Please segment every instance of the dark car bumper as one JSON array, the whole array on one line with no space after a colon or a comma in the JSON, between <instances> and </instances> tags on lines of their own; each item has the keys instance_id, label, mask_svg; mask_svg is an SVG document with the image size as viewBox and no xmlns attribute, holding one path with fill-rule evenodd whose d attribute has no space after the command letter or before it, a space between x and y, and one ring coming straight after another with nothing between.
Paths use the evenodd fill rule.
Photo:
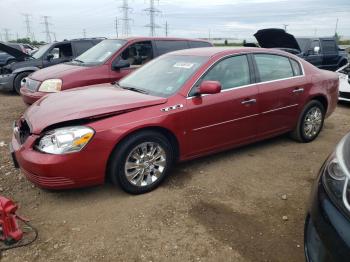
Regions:
<instances>
[{"instance_id":1,"label":"dark car bumper","mask_svg":"<svg viewBox=\"0 0 350 262\"><path fill-rule=\"evenodd\" d=\"M322 168L316 185L312 195L312 203L305 222L304 239L304 244L306 260L311 262L336 261L349 261L350 255L350 221L338 208L332 201L325 190L320 178L323 172L324 168Z\"/></svg>"},{"instance_id":2,"label":"dark car bumper","mask_svg":"<svg viewBox=\"0 0 350 262\"><path fill-rule=\"evenodd\" d=\"M15 76L16 75L10 74L2 74L4 75L0 75L0 90L8 90L12 91L13 89L13 84Z\"/></svg>"},{"instance_id":3,"label":"dark car bumper","mask_svg":"<svg viewBox=\"0 0 350 262\"><path fill-rule=\"evenodd\" d=\"M33 92L28 89L29 88L23 87L20 89L20 93L22 98L24 102L25 103L29 105L33 104L35 102L44 96L49 94L50 93L37 92Z\"/></svg>"},{"instance_id":4,"label":"dark car bumper","mask_svg":"<svg viewBox=\"0 0 350 262\"><path fill-rule=\"evenodd\" d=\"M350 102L350 92L339 92L339 101L345 101Z\"/></svg>"}]
</instances>

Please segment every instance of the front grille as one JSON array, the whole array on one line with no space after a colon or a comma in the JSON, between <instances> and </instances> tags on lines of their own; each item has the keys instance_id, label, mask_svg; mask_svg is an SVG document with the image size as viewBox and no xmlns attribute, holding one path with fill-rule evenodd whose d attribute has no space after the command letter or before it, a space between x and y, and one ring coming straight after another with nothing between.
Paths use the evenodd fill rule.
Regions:
<instances>
[{"instance_id":1,"label":"front grille","mask_svg":"<svg viewBox=\"0 0 350 262\"><path fill-rule=\"evenodd\" d=\"M29 78L26 78L25 83L25 87L32 92L36 92L37 91L39 86L41 82L39 81L34 80Z\"/></svg>"},{"instance_id":2,"label":"front grille","mask_svg":"<svg viewBox=\"0 0 350 262\"><path fill-rule=\"evenodd\" d=\"M342 98L350 99L350 92L339 92L339 96Z\"/></svg>"},{"instance_id":3,"label":"front grille","mask_svg":"<svg viewBox=\"0 0 350 262\"><path fill-rule=\"evenodd\" d=\"M14 130L14 134L16 138L21 144L25 143L25 142L30 135L30 128L26 120L22 119L20 119L16 124L15 122Z\"/></svg>"}]
</instances>

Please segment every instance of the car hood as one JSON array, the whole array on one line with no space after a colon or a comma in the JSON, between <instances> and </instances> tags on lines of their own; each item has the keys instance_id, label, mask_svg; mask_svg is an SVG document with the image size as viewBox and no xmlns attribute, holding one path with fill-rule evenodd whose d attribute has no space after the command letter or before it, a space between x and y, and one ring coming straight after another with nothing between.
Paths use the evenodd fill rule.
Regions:
<instances>
[{"instance_id":1,"label":"car hood","mask_svg":"<svg viewBox=\"0 0 350 262\"><path fill-rule=\"evenodd\" d=\"M27 57L29 57L31 56L21 51L9 46L5 44L0 42L0 51L2 51L18 59L23 59Z\"/></svg>"},{"instance_id":2,"label":"car hood","mask_svg":"<svg viewBox=\"0 0 350 262\"><path fill-rule=\"evenodd\" d=\"M88 68L87 67L75 65L67 64L60 64L52 66L36 71L31 76L32 80L33 79L41 82L47 79L62 78L62 77L67 75L67 73L70 74L78 72L84 71Z\"/></svg>"},{"instance_id":3,"label":"car hood","mask_svg":"<svg viewBox=\"0 0 350 262\"><path fill-rule=\"evenodd\" d=\"M94 119L110 115L114 115L150 106L166 103L168 99L144 94L119 88L112 85L107 85L98 85L87 88L79 88L70 90L48 95L35 102L32 106L28 108L24 115L25 119L29 122L32 134L40 134L46 127L68 121L77 120L85 120Z\"/></svg>"},{"instance_id":4,"label":"car hood","mask_svg":"<svg viewBox=\"0 0 350 262\"><path fill-rule=\"evenodd\" d=\"M282 29L277 29L273 28L269 29L262 29L256 32L254 35L258 42L261 48L282 48L293 49L297 50L301 53L301 50L294 36L285 32L286 31Z\"/></svg>"}]
</instances>

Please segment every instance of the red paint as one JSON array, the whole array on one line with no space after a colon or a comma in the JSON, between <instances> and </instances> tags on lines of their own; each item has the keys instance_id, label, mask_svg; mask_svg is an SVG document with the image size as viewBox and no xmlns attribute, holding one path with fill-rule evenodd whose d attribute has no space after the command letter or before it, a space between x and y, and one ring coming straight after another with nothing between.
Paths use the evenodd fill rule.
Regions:
<instances>
[{"instance_id":1,"label":"red paint","mask_svg":"<svg viewBox=\"0 0 350 262\"><path fill-rule=\"evenodd\" d=\"M105 85L84 89L76 89L47 96L28 109L24 116L30 124L31 134L22 145L13 136L12 143L18 163L30 181L43 187L56 189L88 186L104 183L107 165L110 154L122 139L134 132L146 128L162 128L175 136L179 146L179 161L187 160L275 136L293 130L306 103L315 98L323 99L328 103L326 116L330 115L336 107L338 95L338 76L334 73L318 69L305 61L299 60L302 64L305 72L304 76L264 83L251 84L245 87L228 90L223 90L219 93L186 98L192 86L211 65L225 56L246 53L260 52L278 54L297 59L295 56L281 51L252 48L230 49L210 48L177 51L177 54L206 56L210 59L185 83L177 93L167 98L150 96ZM40 153L33 148L35 142L43 132L55 124L77 119L89 120L85 125L94 129L96 133L87 146L81 152L62 155L53 155ZM184 106L175 110L163 111L164 108L179 104ZM303 93L292 92L298 88L305 88ZM256 101L253 103L241 103L246 101Z\"/></svg>"},{"instance_id":2,"label":"red paint","mask_svg":"<svg viewBox=\"0 0 350 262\"><path fill-rule=\"evenodd\" d=\"M110 83L119 80L134 70L136 68L125 68L118 70L114 70L112 67L112 62L119 56L131 45L138 42L147 41L163 40L172 41L194 41L207 42L203 40L178 38L146 37L132 37L125 39L127 41L125 45L117 51L102 65L90 66L92 67L67 64L60 64L42 69L33 73L29 78L42 82L49 79L62 79L62 85L61 90L65 90L85 86L95 85L103 83ZM44 92L32 92L25 86L20 89L20 91L23 101L27 104L32 104L42 97L49 94Z\"/></svg>"}]
</instances>

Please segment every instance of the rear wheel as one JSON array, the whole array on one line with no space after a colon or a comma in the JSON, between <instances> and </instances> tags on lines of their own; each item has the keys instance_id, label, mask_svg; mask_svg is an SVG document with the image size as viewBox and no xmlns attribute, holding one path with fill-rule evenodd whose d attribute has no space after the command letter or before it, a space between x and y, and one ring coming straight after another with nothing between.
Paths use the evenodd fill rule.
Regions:
<instances>
[{"instance_id":1,"label":"rear wheel","mask_svg":"<svg viewBox=\"0 0 350 262\"><path fill-rule=\"evenodd\" d=\"M320 102L316 100L312 100L305 106L299 118L297 126L291 133L292 138L300 142L304 142L305 143L313 141L319 134L323 127L325 114L325 110L324 106Z\"/></svg>"},{"instance_id":2,"label":"rear wheel","mask_svg":"<svg viewBox=\"0 0 350 262\"><path fill-rule=\"evenodd\" d=\"M14 90L19 94L20 94L20 90L22 85L22 80L23 82L24 78L28 76L31 72L22 72L24 73L20 73L15 77L14 84Z\"/></svg>"},{"instance_id":3,"label":"rear wheel","mask_svg":"<svg viewBox=\"0 0 350 262\"><path fill-rule=\"evenodd\" d=\"M108 172L109 176L114 184L119 184L126 192L134 194L142 194L153 190L161 183L166 176L173 162L174 156L172 145L166 137L160 133L153 131L142 131L132 135L121 142L114 151L111 156Z\"/></svg>"}]
</instances>

